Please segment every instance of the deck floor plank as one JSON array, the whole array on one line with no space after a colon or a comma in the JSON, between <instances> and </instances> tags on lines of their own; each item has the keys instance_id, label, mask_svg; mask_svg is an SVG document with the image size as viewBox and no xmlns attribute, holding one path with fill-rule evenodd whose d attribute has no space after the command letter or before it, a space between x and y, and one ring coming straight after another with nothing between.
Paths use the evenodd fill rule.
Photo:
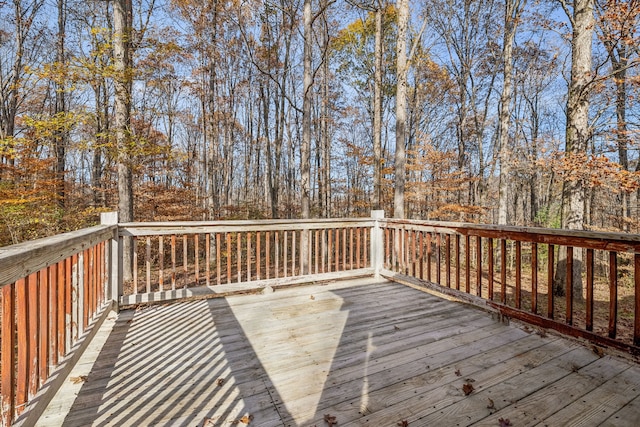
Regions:
<instances>
[{"instance_id":1,"label":"deck floor plank","mask_svg":"<svg viewBox=\"0 0 640 427\"><path fill-rule=\"evenodd\" d=\"M437 425L498 425L498 417L510 418L514 425L589 425L598 422L620 425L640 419L640 366L609 356L600 358L589 349L553 335L544 336L496 321L488 312L397 284L367 278L276 290L270 293L162 304L122 311L116 320L106 324L97 341L69 377L87 376L79 385L68 381L40 420L40 426L134 426L141 425L216 426L243 425L240 418L250 415L256 426L323 426L326 413L335 416L340 426L393 426L406 419L411 427ZM466 397L462 385L473 380L474 391Z\"/></svg>"}]
</instances>

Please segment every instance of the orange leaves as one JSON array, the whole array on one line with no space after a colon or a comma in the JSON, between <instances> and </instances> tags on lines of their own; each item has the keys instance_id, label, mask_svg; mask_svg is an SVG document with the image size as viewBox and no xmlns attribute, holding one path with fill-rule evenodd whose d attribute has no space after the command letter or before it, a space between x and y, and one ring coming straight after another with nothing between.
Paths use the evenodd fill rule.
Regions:
<instances>
[{"instance_id":1,"label":"orange leaves","mask_svg":"<svg viewBox=\"0 0 640 427\"><path fill-rule=\"evenodd\" d=\"M624 170L620 164L612 161L608 158L602 155L596 156L590 156L584 153L557 152L548 159L539 161L537 165L549 168L567 181L582 181L586 186L594 188L597 187L607 189L615 193L626 192L628 193L640 188L640 173Z\"/></svg>"}]
</instances>

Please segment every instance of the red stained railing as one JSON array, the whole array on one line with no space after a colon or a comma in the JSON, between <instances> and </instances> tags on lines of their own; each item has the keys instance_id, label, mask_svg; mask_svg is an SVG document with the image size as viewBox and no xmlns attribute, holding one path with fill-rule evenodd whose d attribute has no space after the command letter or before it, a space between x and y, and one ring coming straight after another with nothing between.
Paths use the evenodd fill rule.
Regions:
<instances>
[{"instance_id":1,"label":"red stained railing","mask_svg":"<svg viewBox=\"0 0 640 427\"><path fill-rule=\"evenodd\" d=\"M87 229L0 249L0 280L2 301L0 359L0 389L2 425L10 425L44 384L52 372L72 350L74 345L85 332L98 312L104 309L108 296L110 244L117 230L117 226L99 226Z\"/></svg>"},{"instance_id":2,"label":"red stained railing","mask_svg":"<svg viewBox=\"0 0 640 427\"><path fill-rule=\"evenodd\" d=\"M380 221L384 235L385 247L383 276L400 279L404 276L438 285L436 289L491 306L507 316L520 319L541 327L556 329L560 332L624 350L634 354L640 354L640 235L533 228L526 228L405 220L385 219Z\"/></svg>"}]
</instances>

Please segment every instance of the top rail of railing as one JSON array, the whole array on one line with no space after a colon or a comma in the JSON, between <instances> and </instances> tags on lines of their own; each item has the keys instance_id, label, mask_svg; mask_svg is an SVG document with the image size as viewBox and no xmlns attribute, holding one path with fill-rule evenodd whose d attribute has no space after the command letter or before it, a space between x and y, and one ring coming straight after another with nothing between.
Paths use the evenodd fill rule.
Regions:
<instances>
[{"instance_id":1,"label":"top rail of railing","mask_svg":"<svg viewBox=\"0 0 640 427\"><path fill-rule=\"evenodd\" d=\"M55 264L85 249L96 245L97 243L115 238L117 234L117 225L99 225L92 227L13 245L0 249L0 286L5 286L47 267Z\"/></svg>"},{"instance_id":2,"label":"top rail of railing","mask_svg":"<svg viewBox=\"0 0 640 427\"><path fill-rule=\"evenodd\" d=\"M606 250L611 251L640 253L640 234L606 232L582 230L572 230L530 227L503 226L484 224L478 224L459 222L446 222L385 218L380 221L384 224L394 224L401 225L408 230L420 230L445 234L458 234L491 238L569 246L579 246L586 249Z\"/></svg>"}]
</instances>

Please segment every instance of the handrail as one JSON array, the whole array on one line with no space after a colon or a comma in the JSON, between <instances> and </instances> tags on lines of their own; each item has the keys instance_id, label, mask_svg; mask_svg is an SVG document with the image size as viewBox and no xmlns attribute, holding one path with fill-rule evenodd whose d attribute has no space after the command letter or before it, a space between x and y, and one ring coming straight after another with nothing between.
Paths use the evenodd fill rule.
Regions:
<instances>
[{"instance_id":1,"label":"handrail","mask_svg":"<svg viewBox=\"0 0 640 427\"><path fill-rule=\"evenodd\" d=\"M0 249L0 286L7 285L49 266L56 264L86 248L91 247L100 242L115 238L117 231L117 225L100 225L92 227L26 242L6 247Z\"/></svg>"}]
</instances>

